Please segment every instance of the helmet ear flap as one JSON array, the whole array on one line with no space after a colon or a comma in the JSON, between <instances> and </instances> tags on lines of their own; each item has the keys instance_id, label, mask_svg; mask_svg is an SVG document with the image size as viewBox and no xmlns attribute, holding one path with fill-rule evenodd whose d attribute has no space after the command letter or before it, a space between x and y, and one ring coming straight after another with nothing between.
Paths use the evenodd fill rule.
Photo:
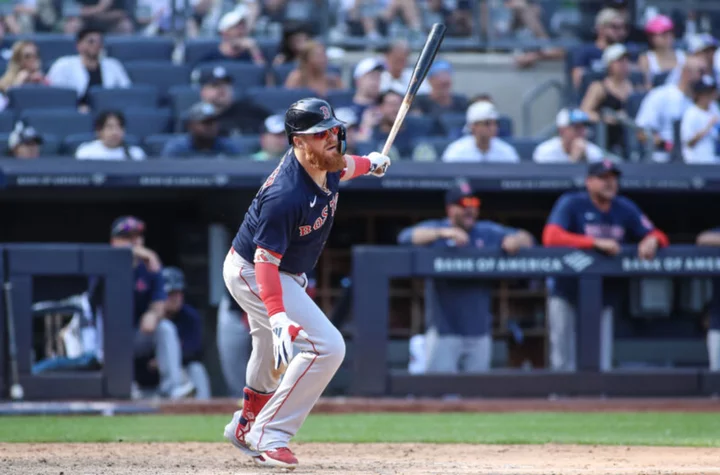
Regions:
<instances>
[{"instance_id":1,"label":"helmet ear flap","mask_svg":"<svg viewBox=\"0 0 720 475\"><path fill-rule=\"evenodd\" d=\"M337 136L338 140L338 150L340 154L344 155L346 152L347 147L346 136L347 134L346 129L344 126L340 126L340 129Z\"/></svg>"}]
</instances>

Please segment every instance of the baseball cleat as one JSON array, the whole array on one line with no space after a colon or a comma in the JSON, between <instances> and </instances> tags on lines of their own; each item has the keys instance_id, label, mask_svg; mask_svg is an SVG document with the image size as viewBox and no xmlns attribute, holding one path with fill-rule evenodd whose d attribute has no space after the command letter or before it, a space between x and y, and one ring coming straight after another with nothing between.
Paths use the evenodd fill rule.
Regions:
<instances>
[{"instance_id":1,"label":"baseball cleat","mask_svg":"<svg viewBox=\"0 0 720 475\"><path fill-rule=\"evenodd\" d=\"M240 423L242 411L236 411L233 415L231 422L225 426L224 433L225 438L246 455L253 457L259 456L260 453L249 448L245 441L245 435L247 431L244 431Z\"/></svg>"},{"instance_id":2,"label":"baseball cleat","mask_svg":"<svg viewBox=\"0 0 720 475\"><path fill-rule=\"evenodd\" d=\"M289 448L285 447L265 451L252 459L259 465L269 466L288 469L292 470L296 468L298 464L298 460Z\"/></svg>"},{"instance_id":3,"label":"baseball cleat","mask_svg":"<svg viewBox=\"0 0 720 475\"><path fill-rule=\"evenodd\" d=\"M255 457L259 455L259 452L252 450L248 445L245 438L250 431L257 416L273 395L258 392L246 387L243 392L243 405L242 410L234 412L231 422L225 428L224 435L233 445L247 455Z\"/></svg>"}]
</instances>

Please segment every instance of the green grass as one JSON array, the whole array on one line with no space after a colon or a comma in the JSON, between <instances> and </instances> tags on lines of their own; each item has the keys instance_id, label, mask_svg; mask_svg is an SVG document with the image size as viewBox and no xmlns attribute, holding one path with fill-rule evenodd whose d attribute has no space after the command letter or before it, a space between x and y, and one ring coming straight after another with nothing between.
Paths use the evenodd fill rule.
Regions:
<instances>
[{"instance_id":1,"label":"green grass","mask_svg":"<svg viewBox=\"0 0 720 475\"><path fill-rule=\"evenodd\" d=\"M685 446L720 447L720 413L524 413L490 414L459 413L445 414L389 414L370 413L345 415L311 415L294 440L300 442L398 442L520 444L559 443ZM208 442L222 442L222 430L230 416L189 415L185 416L158 416L143 415L112 417L0 417L0 442L181 442L185 441Z\"/></svg>"}]
</instances>

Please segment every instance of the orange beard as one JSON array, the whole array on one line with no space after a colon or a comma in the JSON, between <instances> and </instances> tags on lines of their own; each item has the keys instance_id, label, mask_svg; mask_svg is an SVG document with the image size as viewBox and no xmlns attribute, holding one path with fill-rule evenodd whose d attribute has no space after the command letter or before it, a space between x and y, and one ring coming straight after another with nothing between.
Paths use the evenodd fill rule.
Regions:
<instances>
[{"instance_id":1,"label":"orange beard","mask_svg":"<svg viewBox=\"0 0 720 475\"><path fill-rule=\"evenodd\" d=\"M307 150L306 155L307 160L312 166L324 171L331 172L337 172L343 170L346 166L345 160L343 155L334 150L332 152L325 150L322 155L319 155L310 150Z\"/></svg>"}]
</instances>

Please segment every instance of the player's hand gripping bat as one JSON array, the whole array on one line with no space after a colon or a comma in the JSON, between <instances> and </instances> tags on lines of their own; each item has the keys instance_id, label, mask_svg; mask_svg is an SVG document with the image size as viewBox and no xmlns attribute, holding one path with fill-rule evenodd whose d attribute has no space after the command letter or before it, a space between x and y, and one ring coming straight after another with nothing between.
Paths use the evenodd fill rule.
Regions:
<instances>
[{"instance_id":1,"label":"player's hand gripping bat","mask_svg":"<svg viewBox=\"0 0 720 475\"><path fill-rule=\"evenodd\" d=\"M403 123L404 119L410 108L415 97L431 66L443 40L446 30L446 25L439 23L435 23L432 28L414 67L413 73L402 103L382 151L382 155L388 155L398 132Z\"/></svg>"}]
</instances>

